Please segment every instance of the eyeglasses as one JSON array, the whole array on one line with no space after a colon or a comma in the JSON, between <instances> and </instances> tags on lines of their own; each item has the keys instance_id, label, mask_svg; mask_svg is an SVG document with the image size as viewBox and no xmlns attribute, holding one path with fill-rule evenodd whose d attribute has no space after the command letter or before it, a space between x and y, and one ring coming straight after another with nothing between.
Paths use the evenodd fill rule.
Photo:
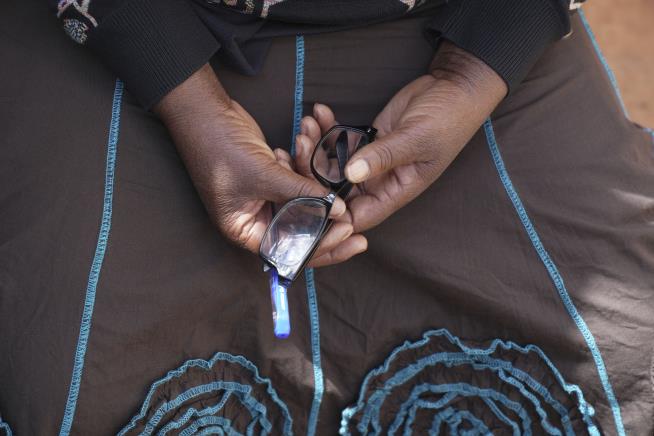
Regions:
<instances>
[{"instance_id":1,"label":"eyeglasses","mask_svg":"<svg viewBox=\"0 0 654 436\"><path fill-rule=\"evenodd\" d=\"M276 337L287 337L290 333L290 323L286 293L289 286L300 274L317 248L332 222L328 217L337 195L343 198L347 197L353 186L345 176L344 169L351 156L360 148L373 141L377 132L375 128L335 125L318 142L311 156L310 167L315 178L323 185L329 187L331 192L326 197L302 197L294 199L285 204L275 215L265 232L258 252L264 263L264 271L269 271Z\"/></svg>"}]
</instances>

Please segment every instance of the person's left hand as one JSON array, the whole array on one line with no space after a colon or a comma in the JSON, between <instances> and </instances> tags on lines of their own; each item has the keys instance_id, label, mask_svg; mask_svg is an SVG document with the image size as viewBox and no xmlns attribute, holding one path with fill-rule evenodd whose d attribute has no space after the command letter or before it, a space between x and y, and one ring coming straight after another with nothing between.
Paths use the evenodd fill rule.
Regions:
<instances>
[{"instance_id":1,"label":"person's left hand","mask_svg":"<svg viewBox=\"0 0 654 436\"><path fill-rule=\"evenodd\" d=\"M431 72L412 81L398 92L375 119L373 125L378 131L376 140L362 148L351 158L345 169L346 178L357 185L347 201L355 234L375 226L416 197L431 185L451 163L507 92L506 83L483 61L444 41L432 64ZM313 148L322 135L336 123L332 110L324 105L316 104L313 116L302 119L302 133L296 140L296 167L301 174L310 176L309 161Z\"/></svg>"}]
</instances>

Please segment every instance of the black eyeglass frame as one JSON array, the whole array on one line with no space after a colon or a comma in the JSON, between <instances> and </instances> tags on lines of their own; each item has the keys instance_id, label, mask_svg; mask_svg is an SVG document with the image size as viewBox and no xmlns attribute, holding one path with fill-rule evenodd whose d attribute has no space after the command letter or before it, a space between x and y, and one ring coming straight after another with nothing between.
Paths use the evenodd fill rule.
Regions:
<instances>
[{"instance_id":1,"label":"black eyeglass frame","mask_svg":"<svg viewBox=\"0 0 654 436\"><path fill-rule=\"evenodd\" d=\"M366 142L358 144L355 151L371 142L373 142L377 133L377 129L369 126L359 126L333 125L322 137L315 147L310 159L310 168L315 178L324 186L326 186L343 198L346 198L353 186L344 176L339 182L334 182L327 179L319 173L314 164L316 153L333 131L337 130L352 131L361 134L366 140Z\"/></svg>"},{"instance_id":2,"label":"black eyeglass frame","mask_svg":"<svg viewBox=\"0 0 654 436\"><path fill-rule=\"evenodd\" d=\"M328 130L322 137L315 147L311 157L310 166L312 172L314 176L322 185L330 188L330 193L324 197L299 197L291 200L284 205L275 215L268 226L263 236L259 251L259 256L263 260L265 272L272 267L279 269L277 264L268 256L262 253L262 246L268 234L285 211L292 206L308 201L322 203L325 207L325 214L318 234L299 266L294 273L289 276L278 276L291 284L303 270L317 249L322 238L333 222L328 217L337 195L346 198L354 185L345 178L336 183L323 177L316 169L314 163L316 152L330 134L336 130L353 131L359 133L366 139L365 143L358 144L355 152L362 147L374 141L377 131L375 128L368 126L358 126L336 125Z\"/></svg>"}]
</instances>

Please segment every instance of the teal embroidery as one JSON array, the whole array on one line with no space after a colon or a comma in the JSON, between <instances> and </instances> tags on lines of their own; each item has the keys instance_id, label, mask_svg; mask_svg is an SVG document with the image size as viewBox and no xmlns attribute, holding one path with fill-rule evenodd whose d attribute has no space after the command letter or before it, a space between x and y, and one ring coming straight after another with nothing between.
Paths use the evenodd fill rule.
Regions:
<instances>
[{"instance_id":1,"label":"teal embroidery","mask_svg":"<svg viewBox=\"0 0 654 436\"><path fill-rule=\"evenodd\" d=\"M292 419L287 406L279 397L269 379L260 376L257 367L243 356L235 356L228 353L218 352L208 361L201 359L189 360L179 368L170 372L163 378L153 383L140 410L120 432L119 436L135 433L146 435L154 434L158 427L162 427L156 435L164 435L174 430L184 429L179 434L194 434L205 426L212 426L221 430L220 434L239 435L244 431L247 435L259 434L264 435L273 434L292 435ZM164 399L168 383L182 383L186 389L172 398ZM230 374L234 380L216 380L205 384L207 377L215 377L211 370L216 370L223 374ZM238 430L234 419L239 418L242 425L243 416L241 411L247 411L251 417L244 429ZM198 377L200 383L194 384L195 379L187 376L190 369L199 369L208 373ZM229 402L234 402L231 409L240 411L233 417L227 416L226 407ZM210 399L217 402L213 405L201 408L194 407L201 403L205 404ZM170 418L181 413L181 417L174 420ZM220 415L221 420L216 420L216 415Z\"/></svg>"},{"instance_id":2,"label":"teal embroidery","mask_svg":"<svg viewBox=\"0 0 654 436\"><path fill-rule=\"evenodd\" d=\"M313 273L313 269L307 269L305 272L305 278L310 318L312 363L314 375L314 393L309 418L307 435L312 436L315 434L320 407L324 390L324 380L321 362L320 347L320 336L319 313ZM291 141L291 155L295 155L295 139L300 131L300 123L302 116L302 108L304 84L304 37L299 34L296 38L296 75L294 104L293 131Z\"/></svg>"},{"instance_id":3,"label":"teal embroidery","mask_svg":"<svg viewBox=\"0 0 654 436\"><path fill-rule=\"evenodd\" d=\"M231 421L228 419L216 416L207 416L196 421L189 427L179 434L179 436L195 436L213 434L218 434L228 436L241 436L243 435L233 429ZM199 430L204 427L202 431Z\"/></svg>"},{"instance_id":4,"label":"teal embroidery","mask_svg":"<svg viewBox=\"0 0 654 436\"><path fill-rule=\"evenodd\" d=\"M468 411L464 410L456 410L450 407L440 412L435 416L431 427L429 433L430 436L440 434L440 428L444 423L450 431L450 434L461 434L462 436L469 435L492 436L492 434L486 425ZM471 429L467 431L459 431L458 427L460 423L466 421L470 423Z\"/></svg>"},{"instance_id":5,"label":"teal embroidery","mask_svg":"<svg viewBox=\"0 0 654 436\"><path fill-rule=\"evenodd\" d=\"M603 358L593 335L585 321L578 311L567 290L558 269L545 248L529 217L519 196L512 183L503 161L495 136L491 118L484 123L484 128L488 145L500 179L531 241L533 246L550 276L563 304L582 335L592 355L604 391L613 414L616 430L619 436L625 436L620 407L614 393Z\"/></svg>"},{"instance_id":6,"label":"teal embroidery","mask_svg":"<svg viewBox=\"0 0 654 436\"><path fill-rule=\"evenodd\" d=\"M435 435L443 425L461 432L451 434L488 434L489 423L471 410L461 409L461 398L477 399L477 412L482 403L495 419L494 426L505 425L510 432L518 435L525 434L576 435L573 422L582 423L590 435L599 436L599 431L593 420L595 411L585 400L578 386L567 383L543 351L534 345L521 346L509 341L493 340L487 348L474 348L467 346L445 329L426 332L417 342L406 342L394 350L384 363L366 376L357 403L342 412L340 434L349 435L356 427L356 433L366 435L423 433L429 431ZM488 379L490 386L477 386L471 383L470 377L457 381L457 374L467 374L463 370L483 373L482 379ZM419 412L424 417L426 410L434 417L427 423L422 420L420 429L413 428Z\"/></svg>"},{"instance_id":7,"label":"teal embroidery","mask_svg":"<svg viewBox=\"0 0 654 436\"><path fill-rule=\"evenodd\" d=\"M233 391L231 390L227 390L220 401L217 405L199 410L192 407L186 411L184 415L178 420L170 422L164 427L160 431L158 434L162 436L166 435L169 431L181 428L184 425L195 416L201 418L207 416L211 418L223 408ZM249 389L244 392L250 393ZM244 386L242 384L238 387ZM224 423L231 425L231 423ZM202 420L196 420L197 422Z\"/></svg>"},{"instance_id":8,"label":"teal embroidery","mask_svg":"<svg viewBox=\"0 0 654 436\"><path fill-rule=\"evenodd\" d=\"M116 79L114 92L108 142L105 178L104 198L102 218L95 252L88 280L80 329L75 355L72 377L59 436L67 436L71 430L77 403L83 370L85 356L90 333L94 306L97 287L110 233L113 202L113 191L115 172L117 145L120 127L121 106L123 91L123 83Z\"/></svg>"},{"instance_id":9,"label":"teal embroidery","mask_svg":"<svg viewBox=\"0 0 654 436\"><path fill-rule=\"evenodd\" d=\"M0 417L0 430L4 430L5 434L5 436L13 436L12 430L11 429L8 423L4 422Z\"/></svg>"}]
</instances>

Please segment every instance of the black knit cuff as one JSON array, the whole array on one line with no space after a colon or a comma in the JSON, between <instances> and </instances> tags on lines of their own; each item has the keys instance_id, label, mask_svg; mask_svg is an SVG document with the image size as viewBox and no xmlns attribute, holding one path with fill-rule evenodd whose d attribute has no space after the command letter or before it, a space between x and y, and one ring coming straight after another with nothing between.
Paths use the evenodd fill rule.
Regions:
<instances>
[{"instance_id":1,"label":"black knit cuff","mask_svg":"<svg viewBox=\"0 0 654 436\"><path fill-rule=\"evenodd\" d=\"M129 0L105 18L90 36L87 44L100 56L104 63L118 75L143 106L149 109L170 91L206 63L219 48L219 44L200 19L186 0Z\"/></svg>"},{"instance_id":2,"label":"black knit cuff","mask_svg":"<svg viewBox=\"0 0 654 436\"><path fill-rule=\"evenodd\" d=\"M521 82L548 44L563 37L570 29L568 12L559 0L451 0L427 27L427 36L436 45L441 37L481 59L498 73L506 82L510 91Z\"/></svg>"}]
</instances>

